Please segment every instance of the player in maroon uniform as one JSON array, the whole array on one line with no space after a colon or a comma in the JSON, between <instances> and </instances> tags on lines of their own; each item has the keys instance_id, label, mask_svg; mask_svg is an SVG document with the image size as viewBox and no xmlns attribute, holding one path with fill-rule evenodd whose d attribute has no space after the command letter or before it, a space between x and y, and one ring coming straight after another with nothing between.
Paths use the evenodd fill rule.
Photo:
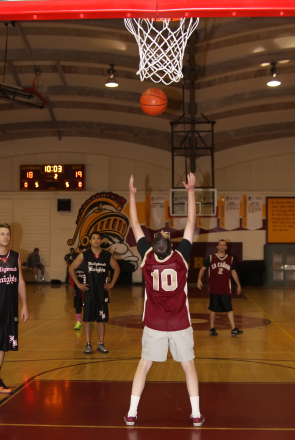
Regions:
<instances>
[{"instance_id":1,"label":"player in maroon uniform","mask_svg":"<svg viewBox=\"0 0 295 440\"><path fill-rule=\"evenodd\" d=\"M203 286L201 279L206 269L209 271L209 284L210 302L209 306L210 314L210 329L209 334L213 336L219 335L214 327L216 312L227 312L231 327L231 335L236 336L241 335L243 331L235 327L233 310L231 300L231 275L237 284L237 294L240 295L241 291L241 287L238 276L236 272L232 256L226 254L227 245L225 240L221 239L217 245L217 253L209 256L205 262L199 273L197 286L200 290Z\"/></svg>"},{"instance_id":2,"label":"player in maroon uniform","mask_svg":"<svg viewBox=\"0 0 295 440\"><path fill-rule=\"evenodd\" d=\"M9 249L9 244L11 235L10 230L10 226L3 222L0 226L0 371L4 360L5 352L10 350L14 351L18 351L18 293L22 301L21 318L25 323L29 317L27 305L25 283L22 275L20 255L16 252ZM6 386L0 378L0 393L9 394L12 390Z\"/></svg>"},{"instance_id":3,"label":"player in maroon uniform","mask_svg":"<svg viewBox=\"0 0 295 440\"><path fill-rule=\"evenodd\" d=\"M135 198L136 192L132 175L129 183L130 195L130 216L138 250L142 258L141 265L145 280L146 286L143 320L145 324L142 341L142 355L133 381L130 408L124 419L127 425L134 425L137 417L137 410L141 395L144 388L147 374L151 367L153 362L162 362L166 360L169 347L174 360L180 362L184 370L192 408L193 426L201 426L206 419L200 414L199 405L199 397L198 380L194 362L194 343L187 298L187 279L188 263L193 240L196 214L195 195L195 176L190 172L187 184L183 183L188 192L188 217L183 239L177 250L173 251L170 236L163 231L155 235L152 245L148 243L138 221Z\"/></svg>"}]
</instances>

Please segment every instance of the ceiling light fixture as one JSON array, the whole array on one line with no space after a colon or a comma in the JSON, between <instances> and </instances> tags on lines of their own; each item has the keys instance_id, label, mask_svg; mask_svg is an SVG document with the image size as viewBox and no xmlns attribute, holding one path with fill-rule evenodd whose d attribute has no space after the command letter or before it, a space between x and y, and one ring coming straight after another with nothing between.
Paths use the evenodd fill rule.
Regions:
<instances>
[{"instance_id":1,"label":"ceiling light fixture","mask_svg":"<svg viewBox=\"0 0 295 440\"><path fill-rule=\"evenodd\" d=\"M272 66L270 70L271 76L272 76L272 80L267 83L267 86L272 87L276 87L280 85L282 83L277 79L276 78L277 75L276 62L272 62L271 65Z\"/></svg>"},{"instance_id":2,"label":"ceiling light fixture","mask_svg":"<svg viewBox=\"0 0 295 440\"><path fill-rule=\"evenodd\" d=\"M119 84L118 83L115 77L116 70L115 72L114 68L115 64L110 64L110 69L108 71L109 77L105 84L106 87L115 88L113 87L118 87Z\"/></svg>"}]
</instances>

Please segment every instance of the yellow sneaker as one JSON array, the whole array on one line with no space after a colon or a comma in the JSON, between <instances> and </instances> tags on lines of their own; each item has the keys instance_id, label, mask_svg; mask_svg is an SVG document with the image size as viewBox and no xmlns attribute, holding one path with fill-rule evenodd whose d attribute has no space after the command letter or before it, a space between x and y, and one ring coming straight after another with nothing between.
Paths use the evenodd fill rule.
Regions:
<instances>
[{"instance_id":1,"label":"yellow sneaker","mask_svg":"<svg viewBox=\"0 0 295 440\"><path fill-rule=\"evenodd\" d=\"M82 322L77 321L74 327L74 330L81 330L83 327L81 323Z\"/></svg>"}]
</instances>

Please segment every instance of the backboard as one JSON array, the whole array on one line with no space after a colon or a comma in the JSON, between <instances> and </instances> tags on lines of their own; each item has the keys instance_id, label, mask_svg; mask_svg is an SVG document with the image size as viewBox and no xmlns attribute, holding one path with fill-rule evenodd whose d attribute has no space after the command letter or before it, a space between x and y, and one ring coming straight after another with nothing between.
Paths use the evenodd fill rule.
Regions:
<instances>
[{"instance_id":1,"label":"backboard","mask_svg":"<svg viewBox=\"0 0 295 440\"><path fill-rule=\"evenodd\" d=\"M196 205L197 216L208 216L212 217L216 216L217 198L217 189L209 189L195 189L195 193ZM170 216L175 217L187 217L188 200L188 195L187 190L183 189L170 189Z\"/></svg>"}]
</instances>

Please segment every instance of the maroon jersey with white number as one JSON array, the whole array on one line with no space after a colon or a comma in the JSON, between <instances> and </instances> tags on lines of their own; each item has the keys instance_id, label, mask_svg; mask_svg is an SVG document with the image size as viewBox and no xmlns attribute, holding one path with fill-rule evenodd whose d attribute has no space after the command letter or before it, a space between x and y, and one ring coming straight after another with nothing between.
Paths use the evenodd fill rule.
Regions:
<instances>
[{"instance_id":1,"label":"maroon jersey with white number","mask_svg":"<svg viewBox=\"0 0 295 440\"><path fill-rule=\"evenodd\" d=\"M141 265L145 280L146 285L144 310L143 317L144 324L149 328L160 331L177 331L186 329L191 325L188 302L187 291L187 278L188 266L182 254L178 251L174 251L166 258L161 260L156 256L151 247L145 254Z\"/></svg>"},{"instance_id":2,"label":"maroon jersey with white number","mask_svg":"<svg viewBox=\"0 0 295 440\"><path fill-rule=\"evenodd\" d=\"M233 257L226 254L224 258L220 258L217 254L212 254L214 255L210 255L209 278L209 293L214 294L227 295L231 295L231 273L232 267Z\"/></svg>"}]
</instances>

